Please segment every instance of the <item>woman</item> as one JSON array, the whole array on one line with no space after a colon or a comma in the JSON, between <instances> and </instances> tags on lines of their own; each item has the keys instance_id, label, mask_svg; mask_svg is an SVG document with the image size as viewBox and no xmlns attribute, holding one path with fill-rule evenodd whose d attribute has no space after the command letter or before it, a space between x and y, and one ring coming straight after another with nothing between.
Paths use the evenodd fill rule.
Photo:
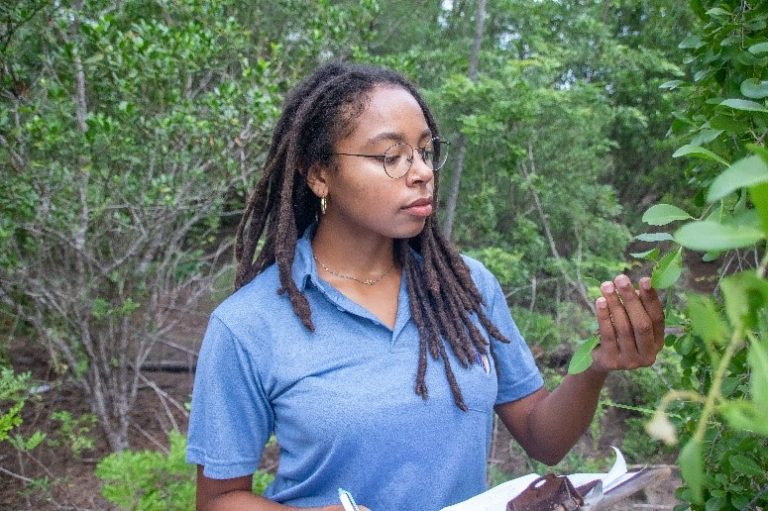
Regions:
<instances>
[{"instance_id":1,"label":"woman","mask_svg":"<svg viewBox=\"0 0 768 511\"><path fill-rule=\"evenodd\" d=\"M390 71L331 62L317 70L291 93L277 125L262 177L248 203L237 237L237 291L213 312L200 354L192 400L188 460L198 465L198 510L340 509L336 490L342 486L373 511L436 510L483 492L493 411L530 456L550 464L558 463L585 430L594 413L599 393L608 371L651 365L663 344L663 311L646 278L637 292L626 275L604 284L596 306L601 342L589 371L567 378L550 394L512 320L498 281L479 262L463 257L439 234L436 221L437 173L447 151L430 111L412 84ZM251 476L258 465L264 443L274 432L281 449L276 478L263 497L251 494Z\"/></svg>"}]
</instances>

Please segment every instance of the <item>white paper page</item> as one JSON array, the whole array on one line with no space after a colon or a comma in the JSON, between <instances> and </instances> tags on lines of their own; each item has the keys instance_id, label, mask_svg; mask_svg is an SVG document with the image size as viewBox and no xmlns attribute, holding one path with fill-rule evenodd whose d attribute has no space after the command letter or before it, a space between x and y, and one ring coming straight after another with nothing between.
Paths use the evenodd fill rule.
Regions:
<instances>
[{"instance_id":1,"label":"white paper page","mask_svg":"<svg viewBox=\"0 0 768 511\"><path fill-rule=\"evenodd\" d=\"M530 474L502 483L476 496L457 504L443 508L441 511L505 511L507 503L525 490L530 484L540 476L536 474ZM608 473L580 473L566 475L574 486L579 486L598 479L603 482L603 493L628 478L635 473L628 474L625 460L620 450L614 447L617 459Z\"/></svg>"}]
</instances>

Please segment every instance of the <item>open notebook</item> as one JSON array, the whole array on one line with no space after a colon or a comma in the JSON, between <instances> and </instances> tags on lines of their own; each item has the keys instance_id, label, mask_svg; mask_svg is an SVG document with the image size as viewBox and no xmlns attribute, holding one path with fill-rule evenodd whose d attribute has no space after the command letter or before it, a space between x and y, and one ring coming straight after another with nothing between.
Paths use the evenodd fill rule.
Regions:
<instances>
[{"instance_id":1,"label":"open notebook","mask_svg":"<svg viewBox=\"0 0 768 511\"><path fill-rule=\"evenodd\" d=\"M508 502L521 493L534 481L540 477L537 473L524 476L502 483L482 493L462 502L444 508L440 511L505 511ZM585 498L585 505L596 503L613 490L636 476L639 472L628 472L625 460L621 452L615 446L616 460L611 469L606 473L579 473L566 475L572 484L577 487L595 480L600 481Z\"/></svg>"}]
</instances>

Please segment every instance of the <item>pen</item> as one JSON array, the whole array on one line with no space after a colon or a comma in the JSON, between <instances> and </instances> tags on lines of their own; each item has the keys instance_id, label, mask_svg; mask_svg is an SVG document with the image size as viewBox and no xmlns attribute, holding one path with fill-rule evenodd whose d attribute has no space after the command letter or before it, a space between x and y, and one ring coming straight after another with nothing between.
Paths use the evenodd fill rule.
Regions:
<instances>
[{"instance_id":1,"label":"pen","mask_svg":"<svg viewBox=\"0 0 768 511\"><path fill-rule=\"evenodd\" d=\"M343 506L345 511L360 511L351 494L347 491L339 487L338 491L340 500Z\"/></svg>"}]
</instances>

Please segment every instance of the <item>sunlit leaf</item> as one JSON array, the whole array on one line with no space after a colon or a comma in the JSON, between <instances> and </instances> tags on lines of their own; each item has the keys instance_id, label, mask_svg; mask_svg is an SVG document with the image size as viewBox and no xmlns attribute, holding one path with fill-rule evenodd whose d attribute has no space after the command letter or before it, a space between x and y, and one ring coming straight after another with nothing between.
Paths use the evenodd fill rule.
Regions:
<instances>
[{"instance_id":1,"label":"sunlit leaf","mask_svg":"<svg viewBox=\"0 0 768 511\"><path fill-rule=\"evenodd\" d=\"M754 401L763 411L768 412L768 342L764 340L750 343L748 356L748 360L751 370L751 394Z\"/></svg>"},{"instance_id":2,"label":"sunlit leaf","mask_svg":"<svg viewBox=\"0 0 768 511\"><path fill-rule=\"evenodd\" d=\"M701 295L689 295L688 307L692 330L698 336L707 342L723 343L728 335L728 330L716 308L714 301L710 297Z\"/></svg>"},{"instance_id":3,"label":"sunlit leaf","mask_svg":"<svg viewBox=\"0 0 768 511\"><path fill-rule=\"evenodd\" d=\"M768 53L768 42L762 42L756 44L749 47L748 51L753 54L757 55L758 54L764 53Z\"/></svg>"},{"instance_id":4,"label":"sunlit leaf","mask_svg":"<svg viewBox=\"0 0 768 511\"><path fill-rule=\"evenodd\" d=\"M703 499L702 485L704 477L703 462L700 443L692 438L683 448L680 453L678 460L678 464L680 468L681 474L685 482L691 491L692 499L694 503L701 503Z\"/></svg>"},{"instance_id":5,"label":"sunlit leaf","mask_svg":"<svg viewBox=\"0 0 768 511\"><path fill-rule=\"evenodd\" d=\"M738 99L726 99L720 103L720 106L723 106L742 111L746 111L763 112L768 113L768 109L759 103L753 101Z\"/></svg>"},{"instance_id":6,"label":"sunlit leaf","mask_svg":"<svg viewBox=\"0 0 768 511\"><path fill-rule=\"evenodd\" d=\"M762 183L760 184L749 188L750 199L751 199L760 220L761 226L764 232L768 235L768 183Z\"/></svg>"},{"instance_id":7,"label":"sunlit leaf","mask_svg":"<svg viewBox=\"0 0 768 511\"><path fill-rule=\"evenodd\" d=\"M740 86L741 93L746 97L757 99L768 97L768 81L760 81L755 78L750 78L743 81Z\"/></svg>"},{"instance_id":8,"label":"sunlit leaf","mask_svg":"<svg viewBox=\"0 0 768 511\"><path fill-rule=\"evenodd\" d=\"M768 436L768 412L757 406L753 402L745 401L729 401L718 407L718 410L728 422L731 427L744 431Z\"/></svg>"},{"instance_id":9,"label":"sunlit leaf","mask_svg":"<svg viewBox=\"0 0 768 511\"><path fill-rule=\"evenodd\" d=\"M691 219L692 218L687 212L676 206L668 204L657 204L648 209L642 216L642 221L650 225L659 226L668 224L674 221Z\"/></svg>"},{"instance_id":10,"label":"sunlit leaf","mask_svg":"<svg viewBox=\"0 0 768 511\"><path fill-rule=\"evenodd\" d=\"M592 364L592 352L599 342L599 339L596 335L581 344L574 353L569 364L568 370L568 374L576 374L586 371Z\"/></svg>"},{"instance_id":11,"label":"sunlit leaf","mask_svg":"<svg viewBox=\"0 0 768 511\"><path fill-rule=\"evenodd\" d=\"M670 241L674 239L670 233L662 232L656 233L644 233L636 236L635 239L646 242L653 242Z\"/></svg>"},{"instance_id":12,"label":"sunlit leaf","mask_svg":"<svg viewBox=\"0 0 768 511\"><path fill-rule=\"evenodd\" d=\"M705 148L688 144L681 147L671 155L676 158L684 156L703 158L711 161L715 161L727 166L729 163L721 157L713 152Z\"/></svg>"},{"instance_id":13,"label":"sunlit leaf","mask_svg":"<svg viewBox=\"0 0 768 511\"><path fill-rule=\"evenodd\" d=\"M754 270L750 270L728 276L722 280L720 287L725 299L725 309L731 324L737 327L742 326L750 328L756 324L758 312L768 304L768 282L758 276Z\"/></svg>"},{"instance_id":14,"label":"sunlit leaf","mask_svg":"<svg viewBox=\"0 0 768 511\"><path fill-rule=\"evenodd\" d=\"M719 175L713 182L708 191L707 200L711 202L721 199L731 193L738 189L755 185L761 183L768 182L768 165L760 156L752 155L737 161Z\"/></svg>"},{"instance_id":15,"label":"sunlit leaf","mask_svg":"<svg viewBox=\"0 0 768 511\"><path fill-rule=\"evenodd\" d=\"M764 238L763 232L751 226L743 225L726 225L712 221L699 221L686 224L676 231L674 235L675 241L687 248L700 251L721 251L751 246Z\"/></svg>"},{"instance_id":16,"label":"sunlit leaf","mask_svg":"<svg viewBox=\"0 0 768 511\"><path fill-rule=\"evenodd\" d=\"M641 252L630 253L630 256L639 259L653 260L653 261L657 260L660 251L658 247L653 248L653 249Z\"/></svg>"},{"instance_id":17,"label":"sunlit leaf","mask_svg":"<svg viewBox=\"0 0 768 511\"><path fill-rule=\"evenodd\" d=\"M672 286L679 278L682 272L682 251L680 247L678 249L668 253L660 260L652 272L651 281L653 287L657 289L664 289Z\"/></svg>"},{"instance_id":18,"label":"sunlit leaf","mask_svg":"<svg viewBox=\"0 0 768 511\"><path fill-rule=\"evenodd\" d=\"M681 83L685 83L681 80L671 80L664 83L659 86L660 89L671 90L676 89Z\"/></svg>"}]
</instances>

